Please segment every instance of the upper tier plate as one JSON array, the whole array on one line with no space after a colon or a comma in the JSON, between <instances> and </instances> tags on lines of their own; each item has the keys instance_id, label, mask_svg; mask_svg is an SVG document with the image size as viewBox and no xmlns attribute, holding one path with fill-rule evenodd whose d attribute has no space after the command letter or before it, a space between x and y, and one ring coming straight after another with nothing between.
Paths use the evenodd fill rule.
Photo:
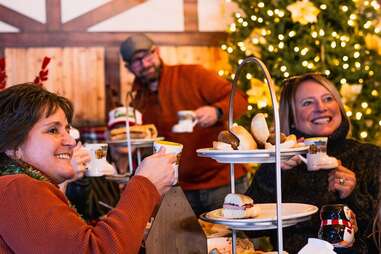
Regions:
<instances>
[{"instance_id":1,"label":"upper tier plate","mask_svg":"<svg viewBox=\"0 0 381 254\"><path fill-rule=\"evenodd\" d=\"M202 149L198 149L197 152L200 157L208 157L214 159L218 162L223 163L246 163L250 162L259 163L275 163L275 149L267 150L269 149L244 150L217 150L213 148L204 148ZM303 146L301 147L285 149L281 149L281 159L286 160L290 158L295 155L307 153L309 146Z\"/></svg>"},{"instance_id":2,"label":"upper tier plate","mask_svg":"<svg viewBox=\"0 0 381 254\"><path fill-rule=\"evenodd\" d=\"M271 229L276 228L277 221L276 218L276 203L266 203L264 204L257 204L253 205L260 209L258 216L253 218L239 219L232 219L224 218L222 214L222 209L217 209L207 213L202 214L200 217L201 219L217 224L222 224L227 226L233 229L242 230L258 230ZM311 215L317 212L318 208L313 205L297 203L282 203L282 219L284 227L291 226L303 221L309 220Z\"/></svg>"}]
</instances>

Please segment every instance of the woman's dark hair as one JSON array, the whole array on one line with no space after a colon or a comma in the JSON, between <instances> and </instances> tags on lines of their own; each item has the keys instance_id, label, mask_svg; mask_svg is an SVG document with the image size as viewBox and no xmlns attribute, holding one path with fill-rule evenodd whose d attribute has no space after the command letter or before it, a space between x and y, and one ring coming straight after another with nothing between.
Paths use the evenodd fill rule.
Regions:
<instances>
[{"instance_id":1,"label":"woman's dark hair","mask_svg":"<svg viewBox=\"0 0 381 254\"><path fill-rule=\"evenodd\" d=\"M71 123L73 115L73 105L68 99L48 91L40 86L33 83L27 83L23 84L15 85L0 91L0 153L2 153L9 149L17 149L26 139L29 132L38 120L43 117L47 117L53 114L60 108L64 111L66 117L69 123Z\"/></svg>"}]
</instances>

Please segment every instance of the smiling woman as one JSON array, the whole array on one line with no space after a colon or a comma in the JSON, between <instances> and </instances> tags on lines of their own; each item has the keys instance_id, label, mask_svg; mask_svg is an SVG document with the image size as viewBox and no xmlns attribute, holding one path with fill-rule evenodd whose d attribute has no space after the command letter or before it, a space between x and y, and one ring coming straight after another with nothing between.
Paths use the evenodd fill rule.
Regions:
<instances>
[{"instance_id":1,"label":"smiling woman","mask_svg":"<svg viewBox=\"0 0 381 254\"><path fill-rule=\"evenodd\" d=\"M320 74L306 74L286 80L282 89L280 101L280 111L281 131L287 135L294 134L300 139L314 137L328 137L327 154L340 160L339 167L332 169L322 169L314 171L308 171L305 164L301 163L300 157L294 157L287 161L282 161L282 196L283 202L292 202L313 204L319 208L327 204L345 204L354 211L356 215L358 228L354 245L344 253L372 253L367 245L372 243L367 238L374 214L374 205L379 193L379 187L378 178L381 171L381 149L375 145L361 143L347 137L350 127L340 96L333 83ZM247 194L253 197L257 203L268 202L275 202L276 187L274 182L275 176L275 165L267 164L261 166L255 175ZM317 238L320 224L319 214L315 214L310 221L285 230L284 241L285 249L291 253L296 253L306 244L309 237ZM336 253L342 253L343 249L335 248ZM274 233L271 238L276 239Z\"/></svg>"},{"instance_id":2,"label":"smiling woman","mask_svg":"<svg viewBox=\"0 0 381 254\"><path fill-rule=\"evenodd\" d=\"M58 189L58 184L75 176L72 160L73 153L75 146L75 140L68 134L74 106L67 99L50 92L35 84L22 84L10 87L0 92L0 216L0 253L137 253L143 238L145 227L155 207L158 203L161 195L168 191L174 178L172 165L177 159L172 155L165 155L164 150L143 160L136 172L122 193L116 208L111 210L106 217L93 226L86 224L71 206L62 192Z\"/></svg>"}]
</instances>

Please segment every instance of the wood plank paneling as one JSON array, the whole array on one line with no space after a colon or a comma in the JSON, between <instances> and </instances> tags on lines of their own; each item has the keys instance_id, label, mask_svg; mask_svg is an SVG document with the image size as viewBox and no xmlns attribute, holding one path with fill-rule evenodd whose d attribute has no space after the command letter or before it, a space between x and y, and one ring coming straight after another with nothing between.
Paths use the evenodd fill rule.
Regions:
<instances>
[{"instance_id":1,"label":"wood plank paneling","mask_svg":"<svg viewBox=\"0 0 381 254\"><path fill-rule=\"evenodd\" d=\"M47 23L43 24L16 11L10 9L0 4L0 20L20 29L21 33L0 33L0 58L3 54L6 58L8 84L13 84L33 81L39 70L44 56L53 58L48 67L49 71L48 81L43 84L46 88L65 96L72 100L76 108L74 122L80 125L104 124L106 112L118 102L126 104L126 94L130 89L134 76L127 71L119 55L119 44L134 32L86 32L87 28L147 1L148 0L111 0L100 6L86 13L63 24L61 22L61 0L45 0ZM227 66L227 59L217 47L221 41L226 39L227 34L223 32L198 32L198 0L184 0L184 32L146 32L161 48L162 57L167 64L189 63L199 63L208 68L216 70ZM107 95L106 89L113 90L118 97L115 102L112 96Z\"/></svg>"},{"instance_id":2,"label":"wood plank paneling","mask_svg":"<svg viewBox=\"0 0 381 254\"><path fill-rule=\"evenodd\" d=\"M27 32L23 33L0 33L0 42L3 47L52 47L56 46L61 47L67 47L71 46L75 47L110 46L118 47L123 40L134 33L95 33L73 32L50 32L32 33ZM145 33L150 37L159 45L164 45L183 46L187 45L194 46L218 46L221 41L226 39L227 34L223 32L156 32Z\"/></svg>"},{"instance_id":3,"label":"wood plank paneling","mask_svg":"<svg viewBox=\"0 0 381 254\"><path fill-rule=\"evenodd\" d=\"M134 76L125 66L124 61L119 57L120 80L120 95L119 93L120 102L124 105L129 105L130 101L130 98L127 97L127 93L131 90L132 86L132 82L133 82L135 77Z\"/></svg>"},{"instance_id":4,"label":"wood plank paneling","mask_svg":"<svg viewBox=\"0 0 381 254\"><path fill-rule=\"evenodd\" d=\"M105 86L106 92L106 109L110 109L114 108L120 104L121 102L119 98L120 92L120 78L119 55L119 48L115 47L106 48L105 57L105 68L106 82ZM106 116L107 119L107 113Z\"/></svg>"},{"instance_id":5,"label":"wood plank paneling","mask_svg":"<svg viewBox=\"0 0 381 254\"><path fill-rule=\"evenodd\" d=\"M64 78L65 95L73 101L75 108L75 115L74 124L81 125L100 124L104 123L105 110L104 61L104 48L63 48L63 73L65 73Z\"/></svg>"},{"instance_id":6,"label":"wood plank paneling","mask_svg":"<svg viewBox=\"0 0 381 254\"><path fill-rule=\"evenodd\" d=\"M48 80L43 84L47 89L69 98L73 102L75 109L74 124L79 125L103 124L105 119L105 95L104 48L93 48L8 48L5 52L7 64L8 85L28 82L32 82L40 69L42 60L46 56L53 58L48 66L49 71Z\"/></svg>"}]
</instances>

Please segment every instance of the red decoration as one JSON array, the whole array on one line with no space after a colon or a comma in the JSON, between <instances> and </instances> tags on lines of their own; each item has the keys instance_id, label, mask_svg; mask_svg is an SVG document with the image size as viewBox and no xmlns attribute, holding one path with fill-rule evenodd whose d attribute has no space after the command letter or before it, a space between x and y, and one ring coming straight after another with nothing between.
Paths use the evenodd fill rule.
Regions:
<instances>
[{"instance_id":1,"label":"red decoration","mask_svg":"<svg viewBox=\"0 0 381 254\"><path fill-rule=\"evenodd\" d=\"M51 59L52 58L46 57L44 57L42 64L41 69L38 76L35 78L34 83L39 85L42 86L44 81L48 80L48 71L47 67Z\"/></svg>"},{"instance_id":2,"label":"red decoration","mask_svg":"<svg viewBox=\"0 0 381 254\"><path fill-rule=\"evenodd\" d=\"M6 79L7 77L5 69L6 65L5 64L5 58L0 58L0 90L5 88L6 86Z\"/></svg>"}]
</instances>

